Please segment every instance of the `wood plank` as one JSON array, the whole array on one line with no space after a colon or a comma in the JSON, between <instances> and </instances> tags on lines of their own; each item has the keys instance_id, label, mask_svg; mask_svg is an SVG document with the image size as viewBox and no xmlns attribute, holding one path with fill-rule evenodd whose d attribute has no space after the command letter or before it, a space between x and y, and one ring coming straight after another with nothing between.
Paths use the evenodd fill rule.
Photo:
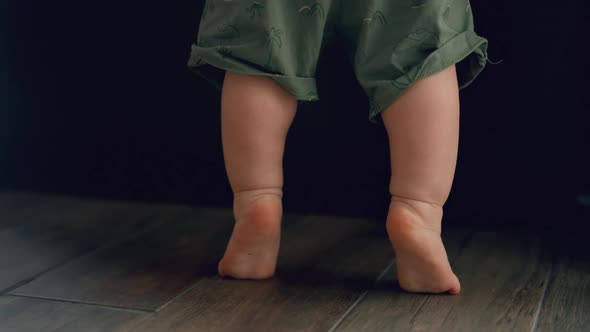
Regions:
<instances>
[{"instance_id":1,"label":"wood plank","mask_svg":"<svg viewBox=\"0 0 590 332\"><path fill-rule=\"evenodd\" d=\"M0 191L0 215L7 209L17 208L23 205L28 204L31 199L27 193L19 192Z\"/></svg>"},{"instance_id":2,"label":"wood plank","mask_svg":"<svg viewBox=\"0 0 590 332\"><path fill-rule=\"evenodd\" d=\"M25 219L30 219L32 215L35 211L52 207L54 199L49 196L25 192L0 192L0 228L4 228L16 224L18 219L22 219L26 215Z\"/></svg>"},{"instance_id":3,"label":"wood plank","mask_svg":"<svg viewBox=\"0 0 590 332\"><path fill-rule=\"evenodd\" d=\"M91 199L68 196L44 194L40 193L17 192L15 193L4 193L0 198L0 228L14 226L18 226L24 224L40 224L58 221L63 224L70 223L75 225L86 222L90 222L106 214L123 210L129 210L144 211L150 213L164 209L169 209L173 206L167 205L163 205L127 202L122 201ZM94 212L94 214L90 214L86 212ZM140 215L146 215L145 212Z\"/></svg>"},{"instance_id":4,"label":"wood plank","mask_svg":"<svg viewBox=\"0 0 590 332\"><path fill-rule=\"evenodd\" d=\"M529 234L507 234L487 232L476 233L459 253L452 263L454 270L462 281L462 293L456 296L444 295L428 295L412 294L380 289L371 290L361 303L357 305L335 330L340 331L502 331L510 330L519 331L528 331L532 328L538 304L542 296L550 266L550 261L542 251L539 237ZM390 275L384 280L389 283L387 279L394 278Z\"/></svg>"},{"instance_id":5,"label":"wood plank","mask_svg":"<svg viewBox=\"0 0 590 332\"><path fill-rule=\"evenodd\" d=\"M396 269L394 263L367 293L365 297L359 303L342 321L338 326L338 330L349 330L384 331L390 328L399 328L398 324L402 321L407 314L422 306L427 296L407 293L402 290L397 283ZM467 230L452 230L443 232L443 241L446 247L448 257L451 262L455 260L459 253L463 244L468 238L470 234Z\"/></svg>"},{"instance_id":6,"label":"wood plank","mask_svg":"<svg viewBox=\"0 0 590 332\"><path fill-rule=\"evenodd\" d=\"M222 255L233 224L231 209L190 209L179 215L161 216L166 222L143 233L65 265L38 278L34 281L10 292L14 294L32 296L148 310L155 310L195 283L202 277L216 274L217 261Z\"/></svg>"},{"instance_id":7,"label":"wood plank","mask_svg":"<svg viewBox=\"0 0 590 332\"><path fill-rule=\"evenodd\" d=\"M11 215L10 220L5 221L5 227L0 229L0 289L0 293L29 281L47 270L90 252L107 243L126 237L159 221L158 214L168 212L170 208L120 202L95 201L61 197L38 196L32 208Z\"/></svg>"},{"instance_id":8,"label":"wood plank","mask_svg":"<svg viewBox=\"0 0 590 332\"><path fill-rule=\"evenodd\" d=\"M36 332L40 331L47 332L57 331L64 332L76 332L83 331L87 332L102 331L126 331L147 315L143 313L95 306L30 298L9 296L0 296L0 331Z\"/></svg>"},{"instance_id":9,"label":"wood plank","mask_svg":"<svg viewBox=\"0 0 590 332\"><path fill-rule=\"evenodd\" d=\"M310 216L302 219L287 221L284 230L276 278L263 281L230 280L212 276L204 278L189 290L138 325L133 331L192 331L196 330L217 331L327 331L355 302L392 260L393 252L388 241L383 223L368 220L331 217Z\"/></svg>"},{"instance_id":10,"label":"wood plank","mask_svg":"<svg viewBox=\"0 0 590 332\"><path fill-rule=\"evenodd\" d=\"M553 235L548 239L547 244L553 247L555 254L555 261L554 266L543 303L540 309L537 332L550 331L588 331L590 326L590 255L586 235L577 236L569 235L561 238Z\"/></svg>"}]
</instances>

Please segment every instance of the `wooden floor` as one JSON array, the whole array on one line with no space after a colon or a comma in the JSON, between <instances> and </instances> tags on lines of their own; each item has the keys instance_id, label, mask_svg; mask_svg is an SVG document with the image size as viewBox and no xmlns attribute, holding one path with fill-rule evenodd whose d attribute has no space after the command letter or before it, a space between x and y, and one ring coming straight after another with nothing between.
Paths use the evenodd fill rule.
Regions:
<instances>
[{"instance_id":1,"label":"wooden floor","mask_svg":"<svg viewBox=\"0 0 590 332\"><path fill-rule=\"evenodd\" d=\"M556 241L551 237L529 233L487 232L464 229L445 230L443 236L453 268L462 281L463 291L459 296L410 294L400 291L395 280L394 258L382 222L341 217L285 215L277 277L267 281L242 281L222 279L216 276L216 264L230 235L233 220L231 210L90 200L26 193L0 193L0 331L350 331L590 331L590 259L573 241Z\"/></svg>"}]
</instances>

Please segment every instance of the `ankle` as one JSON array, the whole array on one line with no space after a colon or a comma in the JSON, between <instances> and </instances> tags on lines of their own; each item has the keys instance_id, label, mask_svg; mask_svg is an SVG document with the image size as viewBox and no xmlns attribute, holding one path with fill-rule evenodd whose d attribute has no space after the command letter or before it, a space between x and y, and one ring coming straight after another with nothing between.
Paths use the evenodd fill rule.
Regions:
<instances>
[{"instance_id":1,"label":"ankle","mask_svg":"<svg viewBox=\"0 0 590 332\"><path fill-rule=\"evenodd\" d=\"M263 188L240 190L234 191L233 195L234 199L234 204L235 202L242 203L251 203L254 201L263 197L269 197L267 196L276 197L282 200L283 193L281 187L267 187Z\"/></svg>"},{"instance_id":2,"label":"ankle","mask_svg":"<svg viewBox=\"0 0 590 332\"><path fill-rule=\"evenodd\" d=\"M430 219L434 215L440 214L442 217L443 207L443 203L438 203L420 199L418 198L411 198L403 196L395 195L391 195L390 202L390 206L398 204L404 206L417 216L424 219Z\"/></svg>"},{"instance_id":3,"label":"ankle","mask_svg":"<svg viewBox=\"0 0 590 332\"><path fill-rule=\"evenodd\" d=\"M271 199L279 202L279 205L282 201L282 188L278 187L269 187L267 188L252 189L236 191L235 190L234 195L233 206L234 214L237 219L241 217L245 212L246 214L248 208L253 206L256 201L263 199Z\"/></svg>"},{"instance_id":4,"label":"ankle","mask_svg":"<svg viewBox=\"0 0 590 332\"><path fill-rule=\"evenodd\" d=\"M425 227L440 232L443 213L443 206L438 204L416 199L414 199L392 195L391 198L389 210L389 214L391 215L393 210L403 210L411 215L401 216L399 211L396 213L399 220L398 222L411 222L418 226ZM395 224L397 220L390 220ZM396 219L396 216L391 216L395 219Z\"/></svg>"}]
</instances>

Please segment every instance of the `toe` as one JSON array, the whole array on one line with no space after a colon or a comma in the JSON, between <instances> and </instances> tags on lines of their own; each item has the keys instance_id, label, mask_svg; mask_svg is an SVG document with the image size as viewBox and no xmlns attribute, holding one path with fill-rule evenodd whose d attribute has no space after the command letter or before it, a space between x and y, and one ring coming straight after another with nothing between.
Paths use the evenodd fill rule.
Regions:
<instances>
[{"instance_id":1,"label":"toe","mask_svg":"<svg viewBox=\"0 0 590 332\"><path fill-rule=\"evenodd\" d=\"M453 285L448 291L448 293L452 295L456 295L460 293L461 289L461 286L459 281L457 277L455 275L454 277L455 281L454 279Z\"/></svg>"},{"instance_id":2,"label":"toe","mask_svg":"<svg viewBox=\"0 0 590 332\"><path fill-rule=\"evenodd\" d=\"M219 276L224 277L226 276L226 274L223 267L223 260L221 260L218 264L218 268L217 266Z\"/></svg>"}]
</instances>

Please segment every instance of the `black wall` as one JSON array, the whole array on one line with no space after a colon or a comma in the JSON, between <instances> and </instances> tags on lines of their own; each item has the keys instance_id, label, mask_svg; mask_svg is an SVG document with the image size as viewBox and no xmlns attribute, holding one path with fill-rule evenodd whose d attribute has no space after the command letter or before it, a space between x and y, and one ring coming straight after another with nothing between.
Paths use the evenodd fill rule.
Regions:
<instances>
[{"instance_id":1,"label":"black wall","mask_svg":"<svg viewBox=\"0 0 590 332\"><path fill-rule=\"evenodd\" d=\"M185 68L190 45L195 40L203 1L106 1L96 2L30 0L0 4L0 189L25 190L93 197L231 207L231 193L223 166L220 134L219 93ZM472 1L478 32L490 40L489 58L502 64L488 66L474 84L462 92L462 122L459 164L446 215L449 222L488 225L548 225L575 221L585 209L576 203L576 196L590 192L589 129L588 101L585 83L588 68L584 48L587 41L587 5L582 1L538 2L533 5L507 0ZM321 101L302 105L289 135L285 158L285 207L287 212L314 212L382 218L386 215L389 166L386 132L367 121L368 103L356 81L337 43L322 56L318 76ZM348 69L344 80L330 80L343 67Z\"/></svg>"}]
</instances>

